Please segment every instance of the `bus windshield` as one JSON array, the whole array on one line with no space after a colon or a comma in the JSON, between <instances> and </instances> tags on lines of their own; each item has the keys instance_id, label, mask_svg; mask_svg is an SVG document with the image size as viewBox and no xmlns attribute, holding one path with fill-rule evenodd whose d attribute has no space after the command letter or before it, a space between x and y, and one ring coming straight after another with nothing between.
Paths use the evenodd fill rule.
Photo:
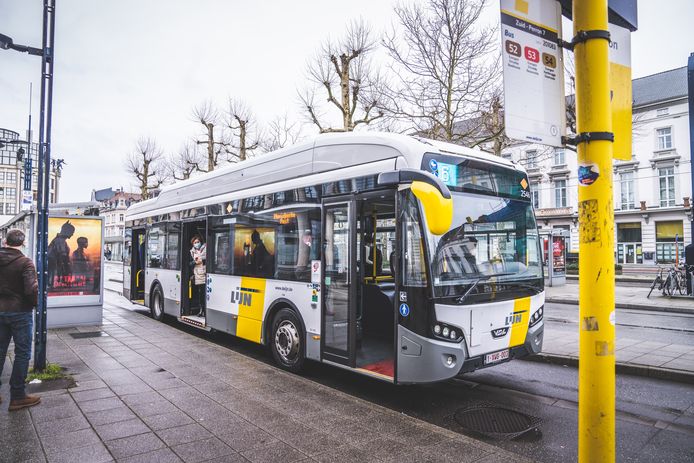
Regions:
<instances>
[{"instance_id":1,"label":"bus windshield","mask_svg":"<svg viewBox=\"0 0 694 463\"><path fill-rule=\"evenodd\" d=\"M507 283L503 286L518 286L530 281L537 285L542 277L538 232L531 204L526 201L480 194L453 192L454 215L451 230L440 236L430 235L431 265L434 287L434 296L439 297L458 297L466 295L474 289L475 294L496 292L501 289L487 283Z\"/></svg>"}]
</instances>

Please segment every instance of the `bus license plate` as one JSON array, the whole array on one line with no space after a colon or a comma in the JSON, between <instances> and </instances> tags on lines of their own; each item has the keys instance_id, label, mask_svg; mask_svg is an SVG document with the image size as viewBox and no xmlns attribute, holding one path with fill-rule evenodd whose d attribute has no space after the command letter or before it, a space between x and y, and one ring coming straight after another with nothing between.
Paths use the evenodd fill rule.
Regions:
<instances>
[{"instance_id":1,"label":"bus license plate","mask_svg":"<svg viewBox=\"0 0 694 463\"><path fill-rule=\"evenodd\" d=\"M485 364L495 363L509 358L509 350L507 349L505 350L489 354L488 353L485 357L484 364L487 365Z\"/></svg>"}]
</instances>

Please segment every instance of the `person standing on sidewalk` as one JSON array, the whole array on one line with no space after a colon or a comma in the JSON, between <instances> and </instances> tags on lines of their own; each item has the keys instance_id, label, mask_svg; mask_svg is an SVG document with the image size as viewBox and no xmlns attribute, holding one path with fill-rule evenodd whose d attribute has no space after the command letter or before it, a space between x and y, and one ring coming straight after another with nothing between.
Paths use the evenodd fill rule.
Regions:
<instances>
[{"instance_id":1,"label":"person standing on sidewalk","mask_svg":"<svg viewBox=\"0 0 694 463\"><path fill-rule=\"evenodd\" d=\"M5 247L0 248L0 374L1 376L10 340L14 339L15 349L15 356L10 381L10 401L9 410L13 411L39 404L40 396L25 394L25 383L31 356L33 319L33 310L37 303L38 287L36 270L32 260L24 256L21 250L25 239L24 233L16 228L7 232Z\"/></svg>"}]
</instances>

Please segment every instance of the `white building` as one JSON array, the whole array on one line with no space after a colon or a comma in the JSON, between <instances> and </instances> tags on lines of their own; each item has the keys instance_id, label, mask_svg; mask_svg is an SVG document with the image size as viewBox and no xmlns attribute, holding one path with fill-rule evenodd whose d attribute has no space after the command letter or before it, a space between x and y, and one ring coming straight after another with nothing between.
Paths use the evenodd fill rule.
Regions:
<instances>
[{"instance_id":1,"label":"white building","mask_svg":"<svg viewBox=\"0 0 694 463\"><path fill-rule=\"evenodd\" d=\"M691 243L692 197L687 79L687 68L683 67L633 80L633 112L634 118L632 159L628 161L615 160L613 167L615 219L615 250L617 263L660 264L675 262L675 242L679 242L679 255L683 257L683 246ZM570 231L569 250L578 253L577 198L577 156L573 151L521 143L508 148L503 155L526 167L531 185L532 196L540 229L560 228Z\"/></svg>"},{"instance_id":2,"label":"white building","mask_svg":"<svg viewBox=\"0 0 694 463\"><path fill-rule=\"evenodd\" d=\"M92 192L92 201L97 201L100 205L100 210L99 215L104 217L104 251L111 250L111 260L122 260L123 256L123 249L125 222L125 212L128 207L135 202L139 202L141 198L140 194L132 193L126 193L121 189L113 190L110 188L102 190L97 190Z\"/></svg>"}]
</instances>

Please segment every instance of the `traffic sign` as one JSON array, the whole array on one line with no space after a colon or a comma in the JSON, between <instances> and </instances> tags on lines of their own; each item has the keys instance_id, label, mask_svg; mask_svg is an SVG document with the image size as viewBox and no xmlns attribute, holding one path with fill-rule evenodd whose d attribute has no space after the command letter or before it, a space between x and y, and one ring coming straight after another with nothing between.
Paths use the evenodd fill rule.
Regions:
<instances>
[{"instance_id":1,"label":"traffic sign","mask_svg":"<svg viewBox=\"0 0 694 463\"><path fill-rule=\"evenodd\" d=\"M631 68L631 49L630 36L631 32L627 29L611 23L608 26L610 34L609 64L612 116L612 123L614 135L613 158L621 160L631 160L632 156L632 91Z\"/></svg>"},{"instance_id":2,"label":"traffic sign","mask_svg":"<svg viewBox=\"0 0 694 463\"><path fill-rule=\"evenodd\" d=\"M557 43L561 35L561 5L554 0L501 0L501 26L505 106L504 116L506 134L509 138L561 147L566 125L562 48Z\"/></svg>"}]
</instances>

